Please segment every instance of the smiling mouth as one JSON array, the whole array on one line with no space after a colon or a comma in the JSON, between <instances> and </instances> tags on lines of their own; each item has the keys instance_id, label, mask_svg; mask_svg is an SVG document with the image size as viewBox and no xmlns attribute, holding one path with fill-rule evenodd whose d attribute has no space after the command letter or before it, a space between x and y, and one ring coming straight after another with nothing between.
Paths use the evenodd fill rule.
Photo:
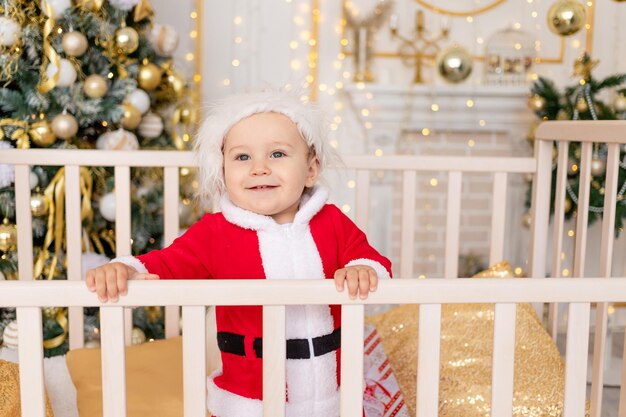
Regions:
<instances>
[{"instance_id":1,"label":"smiling mouth","mask_svg":"<svg viewBox=\"0 0 626 417\"><path fill-rule=\"evenodd\" d=\"M258 186L250 187L247 189L252 190L261 190L259 191L266 190L270 190L276 188L277 188L277 186L269 185L260 185Z\"/></svg>"}]
</instances>

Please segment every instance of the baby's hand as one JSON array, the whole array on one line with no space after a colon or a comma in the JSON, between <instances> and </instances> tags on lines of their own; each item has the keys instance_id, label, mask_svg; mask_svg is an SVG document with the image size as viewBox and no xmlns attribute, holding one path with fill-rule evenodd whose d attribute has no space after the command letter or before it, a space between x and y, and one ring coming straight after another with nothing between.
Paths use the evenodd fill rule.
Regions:
<instances>
[{"instance_id":1,"label":"baby's hand","mask_svg":"<svg viewBox=\"0 0 626 417\"><path fill-rule=\"evenodd\" d=\"M86 276L86 285L89 290L97 293L100 302L105 302L109 300L116 303L119 295L126 295L127 291L127 281L130 279L143 279L152 280L159 279L159 275L138 272L133 268L123 263L117 262L112 262L93 269L88 270Z\"/></svg>"},{"instance_id":2,"label":"baby's hand","mask_svg":"<svg viewBox=\"0 0 626 417\"><path fill-rule=\"evenodd\" d=\"M355 265L342 268L337 270L334 275L334 279L337 291L341 292L344 288L344 281L347 281L348 292L350 299L356 299L357 293L361 299L367 299L369 291L375 291L377 287L378 279L376 271L371 267L363 265Z\"/></svg>"}]
</instances>

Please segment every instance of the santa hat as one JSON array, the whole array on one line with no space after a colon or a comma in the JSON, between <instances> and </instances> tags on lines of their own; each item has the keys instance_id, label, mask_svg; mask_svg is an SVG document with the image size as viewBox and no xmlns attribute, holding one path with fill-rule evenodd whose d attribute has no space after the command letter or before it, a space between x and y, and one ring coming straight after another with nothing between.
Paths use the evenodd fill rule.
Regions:
<instances>
[{"instance_id":1,"label":"santa hat","mask_svg":"<svg viewBox=\"0 0 626 417\"><path fill-rule=\"evenodd\" d=\"M321 110L314 104L301 100L300 96L293 92L274 90L231 95L215 103L211 107L197 134L195 145L196 155L199 167L199 196L205 203L209 203L213 196L218 196L224 193L225 189L223 174L223 142L230 129L238 122L257 113L273 112L285 115L294 122L303 138L309 146L313 148L320 165L320 172L329 162L333 153L326 142L327 132L327 124Z\"/></svg>"}]
</instances>

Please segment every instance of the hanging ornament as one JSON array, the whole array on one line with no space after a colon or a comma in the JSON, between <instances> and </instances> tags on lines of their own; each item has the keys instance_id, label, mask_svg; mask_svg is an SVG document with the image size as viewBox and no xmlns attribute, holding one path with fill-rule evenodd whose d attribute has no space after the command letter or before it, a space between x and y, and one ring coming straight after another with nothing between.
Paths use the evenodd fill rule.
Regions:
<instances>
[{"instance_id":1,"label":"hanging ornament","mask_svg":"<svg viewBox=\"0 0 626 417\"><path fill-rule=\"evenodd\" d=\"M569 36L579 31L584 26L586 17L586 11L583 4L576 0L558 0L549 8L547 16L547 21L549 29L554 33L561 36Z\"/></svg>"},{"instance_id":2,"label":"hanging ornament","mask_svg":"<svg viewBox=\"0 0 626 417\"><path fill-rule=\"evenodd\" d=\"M183 76L176 72L172 72L167 76L166 80L168 87L172 90L174 94L177 98L181 98L185 92L186 82Z\"/></svg>"},{"instance_id":3,"label":"hanging ornament","mask_svg":"<svg viewBox=\"0 0 626 417\"><path fill-rule=\"evenodd\" d=\"M11 47L18 41L21 35L21 28L19 24L13 20L5 16L0 16L0 46Z\"/></svg>"},{"instance_id":4,"label":"hanging ornament","mask_svg":"<svg viewBox=\"0 0 626 417\"><path fill-rule=\"evenodd\" d=\"M160 85L162 77L162 70L156 65L152 63L145 62L140 68L137 76L139 85L142 89L146 90L151 91L155 89Z\"/></svg>"},{"instance_id":5,"label":"hanging ornament","mask_svg":"<svg viewBox=\"0 0 626 417\"><path fill-rule=\"evenodd\" d=\"M626 96L622 94L620 94L614 99L613 106L614 109L616 113L626 112Z\"/></svg>"},{"instance_id":6,"label":"hanging ornament","mask_svg":"<svg viewBox=\"0 0 626 417\"><path fill-rule=\"evenodd\" d=\"M522 218L522 225L527 228L530 228L532 224L532 217L530 213L529 212L525 212Z\"/></svg>"},{"instance_id":7,"label":"hanging ornament","mask_svg":"<svg viewBox=\"0 0 626 417\"><path fill-rule=\"evenodd\" d=\"M154 113L147 113L142 119L138 127L138 131L139 135L145 138L149 139L153 139L159 137L163 131L164 126L161 117Z\"/></svg>"},{"instance_id":8,"label":"hanging ornament","mask_svg":"<svg viewBox=\"0 0 626 417\"><path fill-rule=\"evenodd\" d=\"M138 4L140 0L109 0L109 3L114 7L121 10L125 11L129 11Z\"/></svg>"},{"instance_id":9,"label":"hanging ornament","mask_svg":"<svg viewBox=\"0 0 626 417\"><path fill-rule=\"evenodd\" d=\"M34 144L40 147L49 147L56 141L56 137L48 121L44 119L32 124L29 133L33 144Z\"/></svg>"},{"instance_id":10,"label":"hanging ornament","mask_svg":"<svg viewBox=\"0 0 626 417\"><path fill-rule=\"evenodd\" d=\"M606 164L604 160L594 157L591 162L591 175L595 177L598 176L603 176L605 172L606 168Z\"/></svg>"},{"instance_id":11,"label":"hanging ornament","mask_svg":"<svg viewBox=\"0 0 626 417\"><path fill-rule=\"evenodd\" d=\"M454 83L458 83L468 78L472 70L472 58L468 52L463 48L457 45L444 49L438 56L436 62L436 67L439 74L442 78L448 82Z\"/></svg>"},{"instance_id":12,"label":"hanging ornament","mask_svg":"<svg viewBox=\"0 0 626 417\"><path fill-rule=\"evenodd\" d=\"M121 129L120 129L102 134L98 139L96 143L97 149L106 150L135 150L139 149L139 144L136 136L131 132Z\"/></svg>"},{"instance_id":13,"label":"hanging ornament","mask_svg":"<svg viewBox=\"0 0 626 417\"><path fill-rule=\"evenodd\" d=\"M165 25L156 23L153 27L149 35L149 39L157 54L163 56L168 57L172 55L176 49L179 43L179 35L173 27L169 25Z\"/></svg>"},{"instance_id":14,"label":"hanging ornament","mask_svg":"<svg viewBox=\"0 0 626 417\"><path fill-rule=\"evenodd\" d=\"M114 193L107 193L100 198L99 205L99 210L103 218L110 222L114 222L116 218L116 198Z\"/></svg>"},{"instance_id":15,"label":"hanging ornament","mask_svg":"<svg viewBox=\"0 0 626 417\"><path fill-rule=\"evenodd\" d=\"M577 101L576 104L576 108L579 112L583 113L588 111L589 109L588 103L587 102L584 97L580 97Z\"/></svg>"},{"instance_id":16,"label":"hanging ornament","mask_svg":"<svg viewBox=\"0 0 626 417\"><path fill-rule=\"evenodd\" d=\"M5 217L2 224L0 226L0 251L7 252L15 249L17 242L17 230L15 225L10 223L8 218Z\"/></svg>"},{"instance_id":17,"label":"hanging ornament","mask_svg":"<svg viewBox=\"0 0 626 417\"><path fill-rule=\"evenodd\" d=\"M569 120L570 118L568 114L564 109L560 109L557 114L556 119L559 120Z\"/></svg>"},{"instance_id":18,"label":"hanging ornament","mask_svg":"<svg viewBox=\"0 0 626 417\"><path fill-rule=\"evenodd\" d=\"M137 128L141 121L141 115L140 111L133 106L127 103L123 104L124 113L122 118L120 121L121 125L126 129L133 130Z\"/></svg>"},{"instance_id":19,"label":"hanging ornament","mask_svg":"<svg viewBox=\"0 0 626 417\"><path fill-rule=\"evenodd\" d=\"M60 71L52 61L47 67L46 72L48 79L52 79L57 72L59 73L59 77L56 86L61 87L68 87L72 85L75 81L77 77L77 73L76 70L70 61L66 59L60 59Z\"/></svg>"},{"instance_id":20,"label":"hanging ornament","mask_svg":"<svg viewBox=\"0 0 626 417\"><path fill-rule=\"evenodd\" d=\"M137 327L133 327L132 331L131 340L132 345L136 345L144 343L146 340L146 336L142 329L141 329Z\"/></svg>"},{"instance_id":21,"label":"hanging ornament","mask_svg":"<svg viewBox=\"0 0 626 417\"><path fill-rule=\"evenodd\" d=\"M149 95L142 89L137 89L133 91L126 97L125 102L129 103L138 110L139 110L142 115L148 112L149 108L150 110L151 103Z\"/></svg>"},{"instance_id":22,"label":"hanging ornament","mask_svg":"<svg viewBox=\"0 0 626 417\"><path fill-rule=\"evenodd\" d=\"M71 115L64 112L54 117L52 121L51 128L53 133L58 137L66 140L70 139L74 137L78 131L78 124L75 118Z\"/></svg>"},{"instance_id":23,"label":"hanging ornament","mask_svg":"<svg viewBox=\"0 0 626 417\"><path fill-rule=\"evenodd\" d=\"M92 74L85 79L83 86L83 90L86 95L91 98L100 98L106 95L108 91L108 84L107 80L103 77L96 74Z\"/></svg>"},{"instance_id":24,"label":"hanging ornament","mask_svg":"<svg viewBox=\"0 0 626 417\"><path fill-rule=\"evenodd\" d=\"M43 194L37 193L32 195L31 196L30 201L30 205L31 213L33 217L41 217L47 214L48 210L48 200Z\"/></svg>"},{"instance_id":25,"label":"hanging ornament","mask_svg":"<svg viewBox=\"0 0 626 417\"><path fill-rule=\"evenodd\" d=\"M546 102L545 98L537 94L534 94L529 98L527 103L529 108L534 112L539 112L545 110Z\"/></svg>"},{"instance_id":26,"label":"hanging ornament","mask_svg":"<svg viewBox=\"0 0 626 417\"><path fill-rule=\"evenodd\" d=\"M85 35L78 31L72 31L64 34L62 38L62 47L65 54L69 56L76 57L80 57L85 53L88 48L88 41Z\"/></svg>"},{"instance_id":27,"label":"hanging ornament","mask_svg":"<svg viewBox=\"0 0 626 417\"><path fill-rule=\"evenodd\" d=\"M7 326L4 328L2 340L3 340L3 346L10 349L18 349L18 333L17 320L12 320L14 321L9 322Z\"/></svg>"},{"instance_id":28,"label":"hanging ornament","mask_svg":"<svg viewBox=\"0 0 626 417\"><path fill-rule=\"evenodd\" d=\"M120 54L129 54L137 50L139 43L139 36L137 32L134 28L130 27L123 27L115 32L115 43Z\"/></svg>"},{"instance_id":29,"label":"hanging ornament","mask_svg":"<svg viewBox=\"0 0 626 417\"><path fill-rule=\"evenodd\" d=\"M63 15L66 10L72 6L71 0L47 0L48 5L51 7L53 13L53 17L56 21ZM49 17L47 9L45 6L46 0L42 0L41 4L41 8L44 14Z\"/></svg>"},{"instance_id":30,"label":"hanging ornament","mask_svg":"<svg viewBox=\"0 0 626 417\"><path fill-rule=\"evenodd\" d=\"M39 179L36 173L32 171L30 171L29 177L30 189L33 190L39 185Z\"/></svg>"}]
</instances>

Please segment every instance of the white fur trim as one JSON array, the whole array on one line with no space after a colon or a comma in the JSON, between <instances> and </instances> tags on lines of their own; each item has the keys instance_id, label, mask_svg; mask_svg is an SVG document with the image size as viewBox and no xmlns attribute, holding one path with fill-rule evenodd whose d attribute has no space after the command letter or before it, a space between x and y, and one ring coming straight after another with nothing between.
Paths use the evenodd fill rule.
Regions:
<instances>
[{"instance_id":1,"label":"white fur trim","mask_svg":"<svg viewBox=\"0 0 626 417\"><path fill-rule=\"evenodd\" d=\"M375 270L379 279L390 279L390 276L387 270L383 265L376 261L368 259L360 258L361 259L356 259L349 262L345 266L349 266L362 265L369 266Z\"/></svg>"},{"instance_id":2,"label":"white fur trim","mask_svg":"<svg viewBox=\"0 0 626 417\"><path fill-rule=\"evenodd\" d=\"M148 271L144 264L135 257L131 256L121 256L123 257L118 257L111 260L110 263L116 262L123 263L135 269L140 273L148 273Z\"/></svg>"},{"instance_id":3,"label":"white fur trim","mask_svg":"<svg viewBox=\"0 0 626 417\"><path fill-rule=\"evenodd\" d=\"M214 415L220 417L261 417L263 413L263 406L261 400L247 398L219 388L214 382L214 378L222 374L220 369L207 378L207 392L208 390L207 406L208 410Z\"/></svg>"},{"instance_id":4,"label":"white fur trim","mask_svg":"<svg viewBox=\"0 0 626 417\"><path fill-rule=\"evenodd\" d=\"M257 230L275 230L281 228L272 217L260 214L238 207L231 201L225 192L220 199L221 209L225 218L231 223L246 229ZM298 211L295 216L293 224L305 225L324 207L329 195L328 190L322 186L317 185L303 194ZM314 251L317 251L314 246Z\"/></svg>"}]
</instances>

